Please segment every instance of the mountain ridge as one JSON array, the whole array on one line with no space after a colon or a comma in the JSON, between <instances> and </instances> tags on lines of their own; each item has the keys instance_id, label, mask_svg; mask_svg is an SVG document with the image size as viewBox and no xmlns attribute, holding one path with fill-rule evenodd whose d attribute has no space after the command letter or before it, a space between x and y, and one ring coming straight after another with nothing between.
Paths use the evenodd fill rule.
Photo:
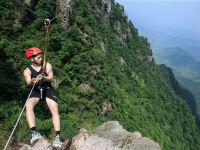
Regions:
<instances>
[{"instance_id":1,"label":"mountain ridge","mask_svg":"<svg viewBox=\"0 0 200 150\"><path fill-rule=\"evenodd\" d=\"M157 63L161 64L165 64L170 67L171 67L177 79L184 87L188 88L192 92L195 97L197 105L197 113L199 117L199 97L200 99L199 92L199 83L200 75L199 77L200 72L199 61L195 60L192 56L181 48L175 47L167 47L169 48L158 49L154 49L154 55Z\"/></svg>"}]
</instances>

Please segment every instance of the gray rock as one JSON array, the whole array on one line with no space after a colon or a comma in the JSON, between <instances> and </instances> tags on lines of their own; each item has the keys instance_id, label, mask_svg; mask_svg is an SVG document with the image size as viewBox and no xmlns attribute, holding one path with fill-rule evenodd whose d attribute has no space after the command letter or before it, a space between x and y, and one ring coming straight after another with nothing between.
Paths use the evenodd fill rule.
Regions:
<instances>
[{"instance_id":1,"label":"gray rock","mask_svg":"<svg viewBox=\"0 0 200 150\"><path fill-rule=\"evenodd\" d=\"M120 64L126 64L126 61L122 58L124 57L120 57Z\"/></svg>"},{"instance_id":2,"label":"gray rock","mask_svg":"<svg viewBox=\"0 0 200 150\"><path fill-rule=\"evenodd\" d=\"M106 12L106 13L110 13L111 9L112 9L112 5L110 0L102 0L102 10Z\"/></svg>"},{"instance_id":3,"label":"gray rock","mask_svg":"<svg viewBox=\"0 0 200 150\"><path fill-rule=\"evenodd\" d=\"M112 104L109 102L103 102L101 106L101 114L105 116L107 116L111 111L112 113Z\"/></svg>"},{"instance_id":4,"label":"gray rock","mask_svg":"<svg viewBox=\"0 0 200 150\"><path fill-rule=\"evenodd\" d=\"M59 15L61 19L61 24L64 28L68 26L68 24L69 26L71 22L70 22L72 15L72 1L70 0L58 0L59 11Z\"/></svg>"},{"instance_id":5,"label":"gray rock","mask_svg":"<svg viewBox=\"0 0 200 150\"><path fill-rule=\"evenodd\" d=\"M120 21L116 20L114 23L114 29L116 32L117 33L116 38L123 44L125 44L127 39L127 35L126 34L122 32L121 27L122 29L122 25Z\"/></svg>"},{"instance_id":6,"label":"gray rock","mask_svg":"<svg viewBox=\"0 0 200 150\"><path fill-rule=\"evenodd\" d=\"M114 147L113 142L109 140L98 136L99 135L91 134L84 129L81 129L78 135L73 138L72 141L72 145L70 146L70 150L119 150L119 149Z\"/></svg>"},{"instance_id":7,"label":"gray rock","mask_svg":"<svg viewBox=\"0 0 200 150\"><path fill-rule=\"evenodd\" d=\"M140 133L137 131L132 133L125 130L125 128L124 130L120 124L119 126L119 122L115 121L109 121L99 126L94 133L103 138L111 140L114 143L115 147L120 148L120 150L159 150L161 149L158 143L155 142L145 137L142 137L141 133Z\"/></svg>"},{"instance_id":8,"label":"gray rock","mask_svg":"<svg viewBox=\"0 0 200 150\"><path fill-rule=\"evenodd\" d=\"M107 51L106 47L104 43L105 42L100 42L101 50L103 53L106 53Z\"/></svg>"},{"instance_id":9,"label":"gray rock","mask_svg":"<svg viewBox=\"0 0 200 150\"><path fill-rule=\"evenodd\" d=\"M50 143L46 140L42 138L43 139L39 139L33 146L27 145L27 144L23 146L20 150L53 150L53 146L50 144L52 143Z\"/></svg>"},{"instance_id":10,"label":"gray rock","mask_svg":"<svg viewBox=\"0 0 200 150\"><path fill-rule=\"evenodd\" d=\"M31 1L32 0L25 0L25 3L29 5L30 7Z\"/></svg>"}]
</instances>

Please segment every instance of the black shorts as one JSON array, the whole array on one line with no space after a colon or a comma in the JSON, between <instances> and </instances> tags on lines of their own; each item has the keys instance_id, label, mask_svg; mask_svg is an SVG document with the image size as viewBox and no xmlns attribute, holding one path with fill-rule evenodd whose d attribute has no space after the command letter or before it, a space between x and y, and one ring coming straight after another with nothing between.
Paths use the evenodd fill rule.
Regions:
<instances>
[{"instance_id":1,"label":"black shorts","mask_svg":"<svg viewBox=\"0 0 200 150\"><path fill-rule=\"evenodd\" d=\"M41 98L40 90L36 89L33 90L29 98L35 97L40 98L40 100L44 100L46 97L55 101L56 103L57 101L57 96L58 98L57 94L53 88L49 87L48 87L44 90L43 94L44 94L43 98L44 96L44 99L41 99Z\"/></svg>"}]
</instances>

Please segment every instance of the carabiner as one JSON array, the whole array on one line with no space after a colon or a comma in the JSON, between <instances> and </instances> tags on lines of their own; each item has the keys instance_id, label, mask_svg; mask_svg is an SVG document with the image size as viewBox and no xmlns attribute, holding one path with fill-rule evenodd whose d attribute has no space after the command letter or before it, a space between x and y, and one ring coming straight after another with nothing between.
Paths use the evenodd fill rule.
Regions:
<instances>
[{"instance_id":1,"label":"carabiner","mask_svg":"<svg viewBox=\"0 0 200 150\"><path fill-rule=\"evenodd\" d=\"M50 22L50 19L46 19L44 20L45 28L49 28L51 20Z\"/></svg>"}]
</instances>

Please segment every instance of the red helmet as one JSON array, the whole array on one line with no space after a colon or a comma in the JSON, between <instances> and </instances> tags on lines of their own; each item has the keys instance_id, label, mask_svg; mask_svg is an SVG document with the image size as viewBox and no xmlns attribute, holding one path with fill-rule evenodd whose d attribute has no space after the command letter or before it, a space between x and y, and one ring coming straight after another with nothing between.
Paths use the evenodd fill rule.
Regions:
<instances>
[{"instance_id":1,"label":"red helmet","mask_svg":"<svg viewBox=\"0 0 200 150\"><path fill-rule=\"evenodd\" d=\"M30 47L32 48L28 48L26 51L26 57L29 58L36 55L43 53L42 52L39 48L35 47Z\"/></svg>"}]
</instances>

